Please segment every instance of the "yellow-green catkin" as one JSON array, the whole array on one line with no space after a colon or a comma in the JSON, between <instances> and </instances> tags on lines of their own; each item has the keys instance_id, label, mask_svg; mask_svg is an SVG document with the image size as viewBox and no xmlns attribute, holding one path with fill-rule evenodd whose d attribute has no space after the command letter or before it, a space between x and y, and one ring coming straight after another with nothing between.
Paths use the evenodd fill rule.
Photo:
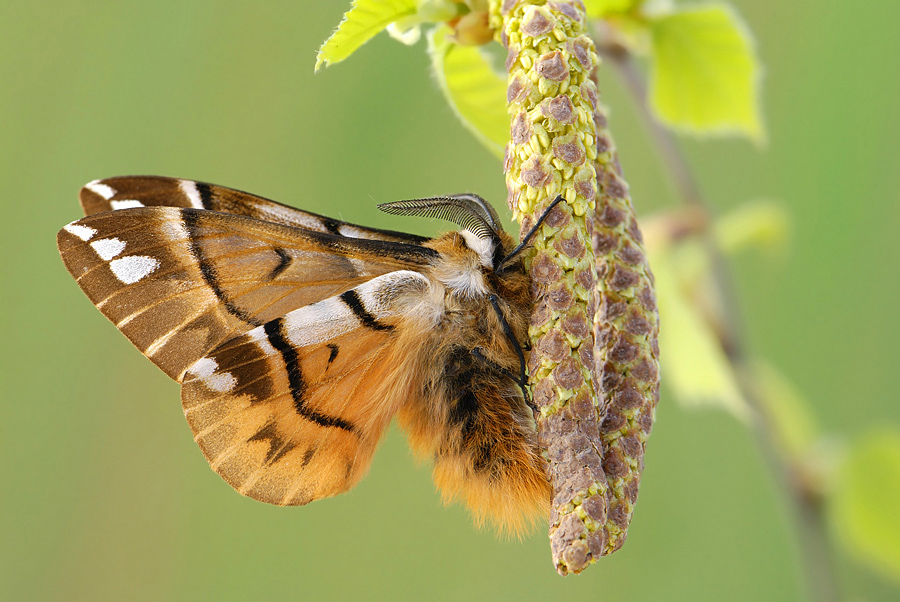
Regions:
<instances>
[{"instance_id":1,"label":"yellow-green catkin","mask_svg":"<svg viewBox=\"0 0 900 602\"><path fill-rule=\"evenodd\" d=\"M535 401L539 405L538 427L553 492L550 526L551 554L560 574L576 573L622 545L633 508L643 457L643 446L652 418L652 406L647 414L647 390L636 386L627 370L634 366L656 375L656 309L634 312L648 294L652 300L652 277L644 259L634 215L599 105L594 72L599 62L591 39L586 35L584 7L580 0L552 2L533 0L491 0L491 25L508 51L506 65L508 72L507 98L511 127L504 166L508 190L508 203L524 233L558 194L567 201L555 208L536 237L529 267L534 284L535 306L529 333L533 345L528 364ZM606 423L608 409L615 421Z\"/></svg>"}]
</instances>

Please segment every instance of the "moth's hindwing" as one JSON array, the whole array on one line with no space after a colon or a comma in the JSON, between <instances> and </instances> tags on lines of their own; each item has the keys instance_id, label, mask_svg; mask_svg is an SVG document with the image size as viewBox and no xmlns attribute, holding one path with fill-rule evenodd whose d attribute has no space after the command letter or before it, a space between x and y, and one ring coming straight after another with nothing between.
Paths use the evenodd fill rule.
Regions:
<instances>
[{"instance_id":1,"label":"moth's hindwing","mask_svg":"<svg viewBox=\"0 0 900 602\"><path fill-rule=\"evenodd\" d=\"M173 379L181 380L184 370L225 340L283 316L294 309L325 299L392 271L420 267L431 261L435 253L426 247L383 241L356 239L318 233L241 216L203 210L162 207L140 207L95 214L63 227L56 238L64 264L92 302L150 359Z\"/></svg>"},{"instance_id":2,"label":"moth's hindwing","mask_svg":"<svg viewBox=\"0 0 900 602\"><path fill-rule=\"evenodd\" d=\"M400 402L396 374L399 350L396 343L405 315L412 315L429 287L427 278L417 272L399 271L383 275L344 293L290 312L223 344L189 368L183 382L182 397L185 414L199 444L213 469L242 494L273 504L296 505L349 490L365 474L378 441Z\"/></svg>"},{"instance_id":3,"label":"moth's hindwing","mask_svg":"<svg viewBox=\"0 0 900 602\"><path fill-rule=\"evenodd\" d=\"M399 232L370 228L299 210L268 199L237 190L197 181L157 176L121 176L91 182L84 186L80 193L80 201L86 215L107 211L146 206L161 206L203 209L246 216L316 232L348 237L419 245L428 239L423 237Z\"/></svg>"}]
</instances>

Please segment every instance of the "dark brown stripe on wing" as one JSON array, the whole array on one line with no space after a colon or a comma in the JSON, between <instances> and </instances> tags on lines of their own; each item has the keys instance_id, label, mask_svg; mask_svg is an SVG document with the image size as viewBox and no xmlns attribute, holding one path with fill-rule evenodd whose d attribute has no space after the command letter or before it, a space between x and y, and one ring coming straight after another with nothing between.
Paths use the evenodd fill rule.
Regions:
<instances>
[{"instance_id":1,"label":"dark brown stripe on wing","mask_svg":"<svg viewBox=\"0 0 900 602\"><path fill-rule=\"evenodd\" d=\"M206 258L199 243L198 224L201 210L185 209L181 211L182 220L190 239L190 250L198 264L205 281L229 313L249 324L257 327L262 326L263 322L235 304L228 297L219 284L218 276L214 266L210 260ZM205 204L207 201L201 192L201 198ZM207 194L210 192L207 185Z\"/></svg>"},{"instance_id":2,"label":"dark brown stripe on wing","mask_svg":"<svg viewBox=\"0 0 900 602\"><path fill-rule=\"evenodd\" d=\"M347 256L356 256L360 254L377 257L384 257L420 265L426 265L434 263L441 255L429 247L403 243L350 237L306 230L303 235L314 240L323 247L335 253Z\"/></svg>"},{"instance_id":3,"label":"dark brown stripe on wing","mask_svg":"<svg viewBox=\"0 0 900 602\"><path fill-rule=\"evenodd\" d=\"M270 343L281 355L287 371L289 385L297 414L321 426L338 428L354 433L354 426L350 422L340 418L326 415L306 407L305 395L307 386L302 374L298 355L295 348L287 341L284 331L284 319L276 319L265 324L264 330Z\"/></svg>"},{"instance_id":4,"label":"dark brown stripe on wing","mask_svg":"<svg viewBox=\"0 0 900 602\"><path fill-rule=\"evenodd\" d=\"M275 247L274 251L279 257L279 263L270 273L267 278L269 280L273 280L286 270L292 261L292 257L281 247Z\"/></svg>"},{"instance_id":5,"label":"dark brown stripe on wing","mask_svg":"<svg viewBox=\"0 0 900 602\"><path fill-rule=\"evenodd\" d=\"M211 185L201 182L194 182L195 185L200 197L201 203L204 209L211 209L213 197Z\"/></svg>"},{"instance_id":6,"label":"dark brown stripe on wing","mask_svg":"<svg viewBox=\"0 0 900 602\"><path fill-rule=\"evenodd\" d=\"M247 440L248 442L255 441L266 441L270 444L266 454L265 464L272 464L276 462L290 451L296 447L296 443L283 439L278 433L276 426L274 422L269 422L261 429Z\"/></svg>"},{"instance_id":7,"label":"dark brown stripe on wing","mask_svg":"<svg viewBox=\"0 0 900 602\"><path fill-rule=\"evenodd\" d=\"M339 221L331 218L324 217L322 220L322 224L327 231L328 232L335 235L341 236L340 227L343 223Z\"/></svg>"},{"instance_id":8,"label":"dark brown stripe on wing","mask_svg":"<svg viewBox=\"0 0 900 602\"><path fill-rule=\"evenodd\" d=\"M340 299L347 305L364 325L374 330L383 331L390 331L394 330L394 326L380 322L370 313L366 309L363 305L358 295L355 290L351 289L340 295Z\"/></svg>"},{"instance_id":9,"label":"dark brown stripe on wing","mask_svg":"<svg viewBox=\"0 0 900 602\"><path fill-rule=\"evenodd\" d=\"M309 464L313 457L316 451L316 447L311 447L305 451L304 455L302 460L301 467L305 467Z\"/></svg>"}]
</instances>

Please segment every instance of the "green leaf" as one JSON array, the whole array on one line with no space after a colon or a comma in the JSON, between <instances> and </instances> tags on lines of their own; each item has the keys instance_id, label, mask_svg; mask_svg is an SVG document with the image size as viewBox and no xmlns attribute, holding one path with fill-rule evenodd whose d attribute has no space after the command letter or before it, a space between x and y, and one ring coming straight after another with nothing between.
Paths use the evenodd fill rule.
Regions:
<instances>
[{"instance_id":1,"label":"green leaf","mask_svg":"<svg viewBox=\"0 0 900 602\"><path fill-rule=\"evenodd\" d=\"M584 0L587 15L591 17L601 17L610 14L618 14L627 13L641 4L645 0Z\"/></svg>"},{"instance_id":2,"label":"green leaf","mask_svg":"<svg viewBox=\"0 0 900 602\"><path fill-rule=\"evenodd\" d=\"M655 276L660 317L660 355L662 359L663 381L667 383L679 402L688 407L712 406L724 409L743 421L749 419L749 410L737 386L733 372L709 322L705 319L686 286L684 270L692 271L697 259L696 255L704 253L699 244L685 243L676 249L648 247L649 257Z\"/></svg>"},{"instance_id":3,"label":"green leaf","mask_svg":"<svg viewBox=\"0 0 900 602\"><path fill-rule=\"evenodd\" d=\"M392 23L416 14L416 0L354 0L351 10L347 12L335 32L327 39L318 52L315 68L316 72L323 64L327 66L344 60L363 44Z\"/></svg>"},{"instance_id":4,"label":"green leaf","mask_svg":"<svg viewBox=\"0 0 900 602\"><path fill-rule=\"evenodd\" d=\"M440 27L429 33L429 51L433 72L448 102L462 122L494 155L503 158L505 144L509 141L509 119L505 102L506 96L506 78L492 68L485 54L477 47L454 44L448 37L451 31L448 27Z\"/></svg>"},{"instance_id":5,"label":"green leaf","mask_svg":"<svg viewBox=\"0 0 900 602\"><path fill-rule=\"evenodd\" d=\"M717 243L725 253L733 254L749 247L755 247L770 252L783 251L787 244L791 228L790 216L782 204L771 201L760 200L744 204L715 221L715 235Z\"/></svg>"},{"instance_id":6,"label":"green leaf","mask_svg":"<svg viewBox=\"0 0 900 602\"><path fill-rule=\"evenodd\" d=\"M886 576L900 582L900 432L892 430L872 433L851 447L839 475L831 500L830 515L832 527L846 547L862 561Z\"/></svg>"},{"instance_id":7,"label":"green leaf","mask_svg":"<svg viewBox=\"0 0 900 602\"><path fill-rule=\"evenodd\" d=\"M759 97L760 70L753 40L748 30L734 12L724 4L689 8L650 17L653 61L650 88L650 106L661 120L674 127L696 134L743 134L759 142L766 138L760 118Z\"/></svg>"}]
</instances>

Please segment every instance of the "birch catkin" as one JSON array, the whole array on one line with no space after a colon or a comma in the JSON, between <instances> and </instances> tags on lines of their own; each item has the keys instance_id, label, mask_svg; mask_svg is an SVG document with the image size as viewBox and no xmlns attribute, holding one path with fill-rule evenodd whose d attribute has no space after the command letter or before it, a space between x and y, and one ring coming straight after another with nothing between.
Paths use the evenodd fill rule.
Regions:
<instances>
[{"instance_id":1,"label":"birch catkin","mask_svg":"<svg viewBox=\"0 0 900 602\"><path fill-rule=\"evenodd\" d=\"M506 65L508 72L507 98L511 127L505 160L508 203L523 232L529 230L538 215L559 193L564 197L535 238L530 266L536 302L529 333L532 343L529 366L535 401L539 406L538 427L553 491L550 531L552 559L560 574L576 573L622 544L633 509L643 458L643 445L652 422L657 371L656 318L651 276L640 245L640 236L598 101L593 73L599 62L592 42L585 32L585 12L580 0L555 2L532 0L495 0L491 2L491 23L508 51Z\"/></svg>"},{"instance_id":2,"label":"birch catkin","mask_svg":"<svg viewBox=\"0 0 900 602\"><path fill-rule=\"evenodd\" d=\"M598 278L597 293L598 304L593 320L595 373L599 378L599 391L603 401L601 435L604 452L603 465L609 485L607 492L608 512L605 530L606 547L603 554L611 553L623 546L633 513L644 463L644 448L652 426L659 397L659 321L654 290L654 279L646 258L641 234L602 106L595 102L597 157L595 164L599 186L597 208L593 222L592 245L595 254Z\"/></svg>"}]
</instances>

